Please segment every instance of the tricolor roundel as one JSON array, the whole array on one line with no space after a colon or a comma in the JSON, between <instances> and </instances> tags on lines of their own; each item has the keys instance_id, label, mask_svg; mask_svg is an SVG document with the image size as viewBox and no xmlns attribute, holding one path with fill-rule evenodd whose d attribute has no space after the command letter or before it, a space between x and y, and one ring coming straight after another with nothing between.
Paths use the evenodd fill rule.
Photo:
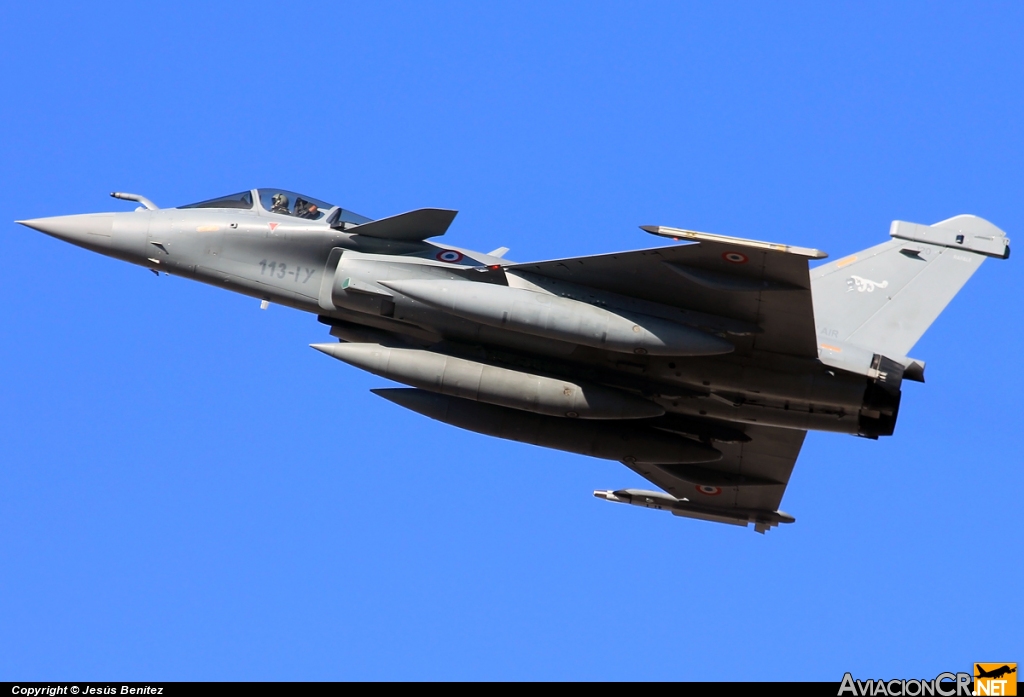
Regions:
<instances>
[{"instance_id":1,"label":"tricolor roundel","mask_svg":"<svg viewBox=\"0 0 1024 697\"><path fill-rule=\"evenodd\" d=\"M441 261L449 263L457 263L463 261L464 255L457 251L453 250L443 250L437 253L436 258Z\"/></svg>"},{"instance_id":2,"label":"tricolor roundel","mask_svg":"<svg viewBox=\"0 0 1024 697\"><path fill-rule=\"evenodd\" d=\"M705 495L712 496L716 496L722 494L722 489L718 487L706 485L698 485L694 488L699 492Z\"/></svg>"}]
</instances>

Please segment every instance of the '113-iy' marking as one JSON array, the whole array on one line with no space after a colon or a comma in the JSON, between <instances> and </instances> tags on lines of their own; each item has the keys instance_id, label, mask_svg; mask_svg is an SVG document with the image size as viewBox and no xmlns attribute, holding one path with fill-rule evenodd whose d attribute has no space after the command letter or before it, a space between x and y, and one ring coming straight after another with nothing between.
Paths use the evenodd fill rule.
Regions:
<instances>
[{"instance_id":1,"label":"'113-iy' marking","mask_svg":"<svg viewBox=\"0 0 1024 697\"><path fill-rule=\"evenodd\" d=\"M285 263L281 263L273 261L262 260L259 264L261 268L261 276L267 275L281 279L291 276L295 282L307 283L315 272L314 268L295 266L291 268Z\"/></svg>"}]
</instances>

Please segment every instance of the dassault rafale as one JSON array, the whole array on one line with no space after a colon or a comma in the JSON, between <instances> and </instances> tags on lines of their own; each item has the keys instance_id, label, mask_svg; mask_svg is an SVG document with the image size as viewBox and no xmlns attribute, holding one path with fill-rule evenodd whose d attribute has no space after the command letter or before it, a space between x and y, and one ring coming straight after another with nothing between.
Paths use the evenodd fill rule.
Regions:
<instances>
[{"instance_id":1,"label":"dassault rafale","mask_svg":"<svg viewBox=\"0 0 1024 697\"><path fill-rule=\"evenodd\" d=\"M457 211L429 208L375 220L311 197L277 189L255 189L177 208L161 209L141 195L114 192L113 197L142 204L133 211L48 217L17 222L64 241L162 273L193 279L317 315L338 341L311 345L325 355L410 387L373 390L392 403L450 425L492 436L620 462L662 490L595 490L601 499L672 512L678 516L754 527L758 533L795 518L778 509L808 429L876 438L894 434L904 380L924 382L925 363L907 354L986 257L1009 258L1009 241L1003 231L977 216L961 215L929 225L893 221L888 241L810 270L809 262L827 257L818 250L660 226L641 228L674 243L651 249L523 263L505 260L505 247L484 254L440 243Z\"/></svg>"}]
</instances>

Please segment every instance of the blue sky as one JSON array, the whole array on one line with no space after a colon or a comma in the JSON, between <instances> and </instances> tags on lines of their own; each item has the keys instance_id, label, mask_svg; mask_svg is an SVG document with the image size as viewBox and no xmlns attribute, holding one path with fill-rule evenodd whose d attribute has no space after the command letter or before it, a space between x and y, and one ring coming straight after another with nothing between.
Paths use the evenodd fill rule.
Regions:
<instances>
[{"instance_id":1,"label":"blue sky","mask_svg":"<svg viewBox=\"0 0 1024 697\"><path fill-rule=\"evenodd\" d=\"M1021 342L1024 337L1024 277L1019 259L986 264L911 353L928 362L928 384L908 384L895 437L878 441L811 433L782 506L799 521L765 535L597 501L590 492L642 483L622 466L462 432L401 410L367 391L387 384L307 348L327 335L313 317L240 296L103 258L7 222L0 224L0 679L262 679L818 679L933 676L981 661L1024 661L1021 601ZM303 191L375 218L428 205L461 210L446 240L473 249L509 246L518 261L652 246L639 224L670 225L825 249L835 257L885 240L891 219L928 223L971 212L1024 239L1021 181L1024 147L1024 7L1018 3L284 3L101 4L5 3L0 10L0 178L8 219L130 208L106 196L112 190L139 192L168 207L260 185Z\"/></svg>"}]
</instances>

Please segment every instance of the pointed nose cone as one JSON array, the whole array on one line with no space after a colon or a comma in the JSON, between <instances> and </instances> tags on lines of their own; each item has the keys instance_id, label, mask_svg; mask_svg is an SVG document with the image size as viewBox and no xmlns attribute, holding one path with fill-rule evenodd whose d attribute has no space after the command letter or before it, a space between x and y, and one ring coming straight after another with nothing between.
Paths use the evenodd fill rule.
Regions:
<instances>
[{"instance_id":1,"label":"pointed nose cone","mask_svg":"<svg viewBox=\"0 0 1024 697\"><path fill-rule=\"evenodd\" d=\"M360 344L335 342L333 343L323 343L311 344L310 347L327 355L339 360L363 369L375 370L383 357L385 366L390 350L377 344Z\"/></svg>"},{"instance_id":2,"label":"pointed nose cone","mask_svg":"<svg viewBox=\"0 0 1024 697\"><path fill-rule=\"evenodd\" d=\"M318 343L316 344L310 344L310 347L318 351L330 356L335 357L334 350L335 344L331 343Z\"/></svg>"},{"instance_id":3,"label":"pointed nose cone","mask_svg":"<svg viewBox=\"0 0 1024 697\"><path fill-rule=\"evenodd\" d=\"M104 247L109 247L111 243L113 227L113 214L107 213L49 217L29 220L15 221L20 224L39 231L70 243L89 248Z\"/></svg>"},{"instance_id":4,"label":"pointed nose cone","mask_svg":"<svg viewBox=\"0 0 1024 697\"><path fill-rule=\"evenodd\" d=\"M371 348L379 348L379 345L364 345L337 342L325 343L310 344L310 347L327 355L346 362L347 357L353 354L358 355L360 349Z\"/></svg>"}]
</instances>

